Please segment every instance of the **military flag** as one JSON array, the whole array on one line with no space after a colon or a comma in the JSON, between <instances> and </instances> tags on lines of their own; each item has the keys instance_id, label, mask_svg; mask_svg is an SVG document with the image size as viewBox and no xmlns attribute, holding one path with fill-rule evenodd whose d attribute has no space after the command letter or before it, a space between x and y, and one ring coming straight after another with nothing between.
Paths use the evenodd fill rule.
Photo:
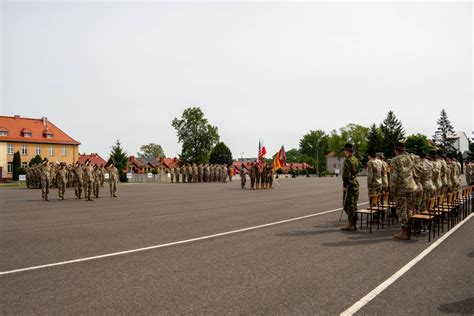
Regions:
<instances>
[{"instance_id":1,"label":"military flag","mask_svg":"<svg viewBox=\"0 0 474 316\"><path fill-rule=\"evenodd\" d=\"M259 142L258 159L258 167L261 172L263 168L263 159L266 153L266 149L264 145L262 148L262 144L260 140Z\"/></svg>"},{"instance_id":2,"label":"military flag","mask_svg":"<svg viewBox=\"0 0 474 316\"><path fill-rule=\"evenodd\" d=\"M280 150L275 157L273 165L274 172L282 168L286 163L286 153L283 145Z\"/></svg>"}]
</instances>

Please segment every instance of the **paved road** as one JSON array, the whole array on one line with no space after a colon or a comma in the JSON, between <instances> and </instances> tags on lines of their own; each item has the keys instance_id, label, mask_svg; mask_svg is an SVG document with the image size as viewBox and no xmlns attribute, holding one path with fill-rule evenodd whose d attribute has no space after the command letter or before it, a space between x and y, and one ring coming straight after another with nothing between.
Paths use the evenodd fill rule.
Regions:
<instances>
[{"instance_id":1,"label":"paved road","mask_svg":"<svg viewBox=\"0 0 474 316\"><path fill-rule=\"evenodd\" d=\"M408 242L397 242L390 237L397 228L391 227L369 235L367 230L350 233L341 232L339 220L340 211L324 215L190 243L78 263L0 276L0 308L4 314L185 314L339 314L389 277L429 245L424 236ZM2 255L0 271L4 271L146 247L245 228L340 208L340 178L315 179L281 180L274 190L258 191L241 191L237 182L229 184L166 184L122 185L117 200L105 197L93 202L75 201L70 190L67 201L52 200L49 204L39 201L40 192L32 190L0 189L0 243ZM432 255L439 255L445 265L457 258L469 250L473 224L472 220L447 240L462 248L459 253L440 247ZM459 280L460 287L445 283L453 293L470 293L469 283L461 277L472 273L472 266L467 263L451 270L434 264L434 273L442 278ZM422 314L430 303L440 302L436 296L421 296L428 304L414 304L414 310ZM360 313L380 313L376 299ZM432 277L419 272L411 279L418 280L421 287ZM400 310L398 304L385 304L385 312L395 314ZM412 287L407 286L398 297L421 295L416 293L409 295ZM469 304L469 296L459 294L460 301ZM362 184L361 201L365 202L366 189Z\"/></svg>"}]
</instances>

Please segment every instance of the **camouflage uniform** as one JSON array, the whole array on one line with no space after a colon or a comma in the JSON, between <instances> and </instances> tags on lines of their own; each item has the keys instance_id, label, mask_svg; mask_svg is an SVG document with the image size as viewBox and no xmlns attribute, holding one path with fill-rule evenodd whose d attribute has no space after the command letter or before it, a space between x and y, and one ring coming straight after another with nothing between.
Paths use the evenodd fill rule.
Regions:
<instances>
[{"instance_id":1,"label":"camouflage uniform","mask_svg":"<svg viewBox=\"0 0 474 316\"><path fill-rule=\"evenodd\" d=\"M68 172L65 166L61 166L57 172L57 176L56 181L58 188L58 195L61 200L64 200L65 198L66 184L67 184Z\"/></svg>"},{"instance_id":2,"label":"camouflage uniform","mask_svg":"<svg viewBox=\"0 0 474 316\"><path fill-rule=\"evenodd\" d=\"M175 176L176 182L177 183L181 182L180 181L180 176L181 170L179 166L176 166L174 169Z\"/></svg>"},{"instance_id":3,"label":"camouflage uniform","mask_svg":"<svg viewBox=\"0 0 474 316\"><path fill-rule=\"evenodd\" d=\"M421 183L421 178L423 171L422 167L423 168L421 160L419 156L415 155L411 155L414 165L413 174L413 178L416 185L416 187L413 196L413 201L411 206L410 209L416 212L420 210L421 210L421 206L423 201L423 187Z\"/></svg>"},{"instance_id":4,"label":"camouflage uniform","mask_svg":"<svg viewBox=\"0 0 474 316\"><path fill-rule=\"evenodd\" d=\"M185 183L187 182L187 168L184 164L181 168L181 170L182 182Z\"/></svg>"},{"instance_id":5,"label":"camouflage uniform","mask_svg":"<svg viewBox=\"0 0 474 316\"><path fill-rule=\"evenodd\" d=\"M433 181L435 188L434 196L435 195L440 195L442 192L441 170L441 162L437 159L432 162L433 168Z\"/></svg>"},{"instance_id":6,"label":"camouflage uniform","mask_svg":"<svg viewBox=\"0 0 474 316\"><path fill-rule=\"evenodd\" d=\"M197 167L197 179L199 183L202 183L203 181L203 165L201 164L200 163Z\"/></svg>"},{"instance_id":7,"label":"camouflage uniform","mask_svg":"<svg viewBox=\"0 0 474 316\"><path fill-rule=\"evenodd\" d=\"M94 167L93 176L93 194L95 198L99 198L99 192L102 175L102 172L100 167L96 166Z\"/></svg>"},{"instance_id":8,"label":"camouflage uniform","mask_svg":"<svg viewBox=\"0 0 474 316\"><path fill-rule=\"evenodd\" d=\"M174 168L170 168L172 169L168 170L170 174L171 182L172 183L174 183L175 170Z\"/></svg>"},{"instance_id":9,"label":"camouflage uniform","mask_svg":"<svg viewBox=\"0 0 474 316\"><path fill-rule=\"evenodd\" d=\"M41 167L41 181L42 197L44 201L48 201L48 196L50 188L51 178L51 166L46 162L45 161Z\"/></svg>"},{"instance_id":10,"label":"camouflage uniform","mask_svg":"<svg viewBox=\"0 0 474 316\"><path fill-rule=\"evenodd\" d=\"M382 171L383 173L383 165L381 161L376 159L370 159L367 164L367 180L368 192L369 196L375 195L379 196L382 192L383 182Z\"/></svg>"},{"instance_id":11,"label":"camouflage uniform","mask_svg":"<svg viewBox=\"0 0 474 316\"><path fill-rule=\"evenodd\" d=\"M359 194L359 183L357 179L357 176L359 172L359 162L357 158L352 155L344 160L342 176L343 186L345 190L344 197L344 210L348 216L348 221L355 226L358 219L356 211L358 206L357 206Z\"/></svg>"},{"instance_id":12,"label":"camouflage uniform","mask_svg":"<svg viewBox=\"0 0 474 316\"><path fill-rule=\"evenodd\" d=\"M195 163L192 167L192 181L195 183L199 182L198 181L198 169L196 164Z\"/></svg>"},{"instance_id":13,"label":"camouflage uniform","mask_svg":"<svg viewBox=\"0 0 474 316\"><path fill-rule=\"evenodd\" d=\"M111 166L109 169L109 179L110 193L111 197L116 197L117 187L117 186L119 179L118 169L114 166Z\"/></svg>"},{"instance_id":14,"label":"camouflage uniform","mask_svg":"<svg viewBox=\"0 0 474 316\"><path fill-rule=\"evenodd\" d=\"M226 165L222 166L222 181L223 183L227 183L227 179L228 171L227 167L225 166Z\"/></svg>"},{"instance_id":15,"label":"camouflage uniform","mask_svg":"<svg viewBox=\"0 0 474 316\"><path fill-rule=\"evenodd\" d=\"M428 200L433 197L436 188L433 182L433 163L429 159L423 158L421 161L421 173L420 182L423 188L423 198L420 209L422 211L427 211Z\"/></svg>"},{"instance_id":16,"label":"camouflage uniform","mask_svg":"<svg viewBox=\"0 0 474 316\"><path fill-rule=\"evenodd\" d=\"M255 164L253 164L252 166L251 164L250 171L251 189L253 190L255 189L256 179L256 175L258 172L258 166Z\"/></svg>"},{"instance_id":17,"label":"camouflage uniform","mask_svg":"<svg viewBox=\"0 0 474 316\"><path fill-rule=\"evenodd\" d=\"M239 174L240 174L241 182L241 188L244 189L246 184L246 171L244 165L242 164Z\"/></svg>"},{"instance_id":18,"label":"camouflage uniform","mask_svg":"<svg viewBox=\"0 0 474 316\"><path fill-rule=\"evenodd\" d=\"M440 170L440 177L442 185L442 186L439 193L441 195L446 196L447 191L448 187L448 180L447 182L448 171L447 164L444 158L439 158L440 164L441 165Z\"/></svg>"},{"instance_id":19,"label":"camouflage uniform","mask_svg":"<svg viewBox=\"0 0 474 316\"><path fill-rule=\"evenodd\" d=\"M457 161L453 160L452 159L449 163L449 164L451 171L450 177L451 183L451 192L455 192L459 191L460 185L460 169L458 166Z\"/></svg>"},{"instance_id":20,"label":"camouflage uniform","mask_svg":"<svg viewBox=\"0 0 474 316\"><path fill-rule=\"evenodd\" d=\"M83 188L84 184L83 177L84 172L82 167L79 163L75 168L74 173L75 194L77 199L81 199Z\"/></svg>"},{"instance_id":21,"label":"camouflage uniform","mask_svg":"<svg viewBox=\"0 0 474 316\"><path fill-rule=\"evenodd\" d=\"M93 167L89 164L91 163L86 163L84 167L83 179L84 185L84 193L85 201L92 201L92 183L94 179L94 172Z\"/></svg>"},{"instance_id":22,"label":"camouflage uniform","mask_svg":"<svg viewBox=\"0 0 474 316\"><path fill-rule=\"evenodd\" d=\"M414 163L410 155L404 152L398 155L392 159L391 164L392 173L391 176L391 194L396 198L397 213L402 229L408 229L409 216L411 212L410 206L416 186L413 176Z\"/></svg>"},{"instance_id":23,"label":"camouflage uniform","mask_svg":"<svg viewBox=\"0 0 474 316\"><path fill-rule=\"evenodd\" d=\"M256 167L255 182L256 189L259 189L260 187L261 178L262 174L258 163L256 163Z\"/></svg>"}]
</instances>

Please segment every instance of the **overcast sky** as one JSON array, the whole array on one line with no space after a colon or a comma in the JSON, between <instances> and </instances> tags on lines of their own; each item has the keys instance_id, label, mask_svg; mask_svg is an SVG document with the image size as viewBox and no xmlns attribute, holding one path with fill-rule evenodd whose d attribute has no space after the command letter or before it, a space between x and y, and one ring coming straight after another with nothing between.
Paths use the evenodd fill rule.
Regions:
<instances>
[{"instance_id":1,"label":"overcast sky","mask_svg":"<svg viewBox=\"0 0 474 316\"><path fill-rule=\"evenodd\" d=\"M107 157L111 144L119 138L129 154L136 154L142 144L153 142L161 144L168 156L174 156L181 151L171 121L190 106L200 106L211 124L218 126L221 138L232 150L234 157L256 157L259 138L263 140L270 153L276 152L282 144L288 149L298 146L299 139L310 130L321 129L328 131L352 123L368 126L382 121L391 108L400 118L408 134L421 133L432 136L439 113L444 107L454 127L470 135L473 128L472 80L473 26L472 20L473 8L471 2L449 3L356 3L264 3L240 2L188 3L138 2L3 1L1 6L2 64L1 115L45 116L81 143L80 152L97 152Z\"/></svg>"}]
</instances>

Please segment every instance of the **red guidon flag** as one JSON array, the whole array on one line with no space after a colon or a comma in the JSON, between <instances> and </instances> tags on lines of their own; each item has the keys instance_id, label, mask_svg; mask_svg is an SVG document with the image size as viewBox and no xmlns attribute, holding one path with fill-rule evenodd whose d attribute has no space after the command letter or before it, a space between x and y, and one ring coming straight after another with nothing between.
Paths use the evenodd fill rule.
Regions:
<instances>
[{"instance_id":1,"label":"red guidon flag","mask_svg":"<svg viewBox=\"0 0 474 316\"><path fill-rule=\"evenodd\" d=\"M260 140L259 143L258 160L258 166L260 171L262 171L263 167L263 157L264 157L266 153L266 149L264 145L263 148Z\"/></svg>"},{"instance_id":2,"label":"red guidon flag","mask_svg":"<svg viewBox=\"0 0 474 316\"><path fill-rule=\"evenodd\" d=\"M286 153L283 145L280 150L275 157L273 165L273 169L276 171L282 168L286 163Z\"/></svg>"}]
</instances>

